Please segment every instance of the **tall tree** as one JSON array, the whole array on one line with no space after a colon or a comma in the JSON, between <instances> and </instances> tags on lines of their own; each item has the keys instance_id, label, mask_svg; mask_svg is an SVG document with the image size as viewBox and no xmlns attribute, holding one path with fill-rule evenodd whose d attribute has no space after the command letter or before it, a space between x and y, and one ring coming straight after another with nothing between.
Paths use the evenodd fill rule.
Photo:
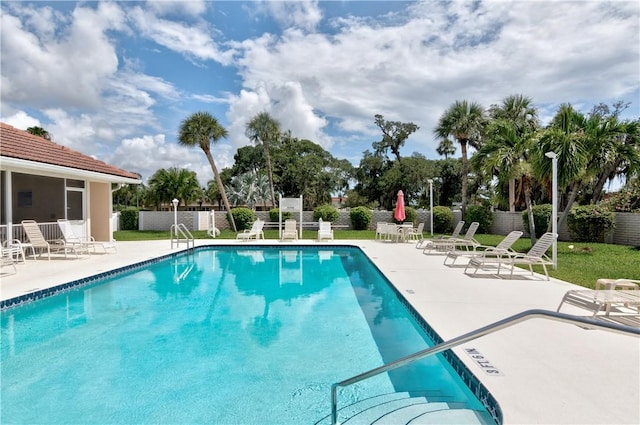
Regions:
<instances>
[{"instance_id":1,"label":"tall tree","mask_svg":"<svg viewBox=\"0 0 640 425\"><path fill-rule=\"evenodd\" d=\"M506 123L509 123L514 133L513 136L521 140L526 139L531 133L536 131L540 126L537 114L537 111L533 105L532 99L521 94L507 96L503 101L501 105L492 105L489 110L490 117L494 120L501 120ZM509 187L509 208L510 212L515 212L515 177L510 177L508 181ZM503 125L496 128L505 128Z\"/></svg>"},{"instance_id":2,"label":"tall tree","mask_svg":"<svg viewBox=\"0 0 640 425\"><path fill-rule=\"evenodd\" d=\"M180 144L186 146L199 146L205 154L209 162L218 185L219 190L230 220L233 231L237 233L237 229L223 184L211 153L211 143L216 143L221 139L227 136L227 130L218 123L217 119L207 112L200 112L194 113L181 122L178 139Z\"/></svg>"},{"instance_id":3,"label":"tall tree","mask_svg":"<svg viewBox=\"0 0 640 425\"><path fill-rule=\"evenodd\" d=\"M397 121L387 121L381 114L375 114L375 124L379 127L383 134L383 137L381 141L373 143L373 147L376 153L381 154L385 153L389 148L399 162L401 162L400 149L405 143L407 138L420 128L415 123L404 123Z\"/></svg>"},{"instance_id":4,"label":"tall tree","mask_svg":"<svg viewBox=\"0 0 640 425\"><path fill-rule=\"evenodd\" d=\"M279 122L273 118L266 112L261 112L251 119L246 125L245 135L255 144L261 144L264 150L265 159L271 194L271 199L273 206L277 205L276 204L273 176L270 152L270 145L279 139L281 134Z\"/></svg>"},{"instance_id":5,"label":"tall tree","mask_svg":"<svg viewBox=\"0 0 640 425\"><path fill-rule=\"evenodd\" d=\"M51 134L48 131L41 127L37 126L32 126L34 127L29 127L25 130L29 133L43 138L47 140L52 140Z\"/></svg>"},{"instance_id":6,"label":"tall tree","mask_svg":"<svg viewBox=\"0 0 640 425\"><path fill-rule=\"evenodd\" d=\"M453 143L450 139L446 138L446 139L441 140L436 150L439 155L444 156L446 160L447 159L452 155L454 154L456 149Z\"/></svg>"},{"instance_id":7,"label":"tall tree","mask_svg":"<svg viewBox=\"0 0 640 425\"><path fill-rule=\"evenodd\" d=\"M460 144L462 161L462 185L461 192L462 213L464 218L466 210L468 177L469 169L467 149L468 145L478 149L481 144L483 132L486 124L486 120L484 108L479 103L465 101L457 101L447 109L441 117L434 131L435 135L441 140L449 138L451 136Z\"/></svg>"}]
</instances>

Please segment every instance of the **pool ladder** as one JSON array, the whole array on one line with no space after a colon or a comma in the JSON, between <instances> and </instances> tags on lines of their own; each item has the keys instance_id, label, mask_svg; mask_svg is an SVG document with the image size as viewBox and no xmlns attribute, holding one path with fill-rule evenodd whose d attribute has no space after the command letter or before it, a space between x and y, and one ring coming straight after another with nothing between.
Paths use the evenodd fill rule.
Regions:
<instances>
[{"instance_id":1,"label":"pool ladder","mask_svg":"<svg viewBox=\"0 0 640 425\"><path fill-rule=\"evenodd\" d=\"M530 319L539 318L562 322L575 324L587 329L600 329L612 332L640 336L640 328L575 316L563 313L537 309L531 309L501 320L439 344L360 374L337 383L332 384L331 391L331 425L338 425L337 391L339 387L345 387L375 376L395 369L455 347L481 337Z\"/></svg>"},{"instance_id":2,"label":"pool ladder","mask_svg":"<svg viewBox=\"0 0 640 425\"><path fill-rule=\"evenodd\" d=\"M187 228L182 222L178 224L173 224L171 227L171 248L174 249L174 243L178 247L181 242L185 242L188 250L190 243L192 248L195 246L195 241L193 236Z\"/></svg>"}]
</instances>

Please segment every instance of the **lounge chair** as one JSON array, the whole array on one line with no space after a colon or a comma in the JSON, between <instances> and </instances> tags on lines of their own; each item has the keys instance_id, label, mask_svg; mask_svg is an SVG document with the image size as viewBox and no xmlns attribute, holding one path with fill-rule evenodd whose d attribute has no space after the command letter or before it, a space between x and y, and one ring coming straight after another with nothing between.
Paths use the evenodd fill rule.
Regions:
<instances>
[{"instance_id":1,"label":"lounge chair","mask_svg":"<svg viewBox=\"0 0 640 425\"><path fill-rule=\"evenodd\" d=\"M456 226L454 230L450 236L444 236L433 238L420 240L416 245L416 249L424 249L425 245L433 241L437 241L447 239L455 239L459 238L459 236L465 223L464 221L459 221Z\"/></svg>"},{"instance_id":2,"label":"lounge chair","mask_svg":"<svg viewBox=\"0 0 640 425\"><path fill-rule=\"evenodd\" d=\"M481 256L488 257L486 256L498 257L506 255L513 255L517 254L511 247L522 235L523 231L512 231L500 241L500 243L494 247L492 246L479 245L475 247L475 251L463 250L454 250L447 252L444 261L445 266L449 258L454 259L449 265L453 265L456 261L458 257L463 256L467 257L472 256Z\"/></svg>"},{"instance_id":3,"label":"lounge chair","mask_svg":"<svg viewBox=\"0 0 640 425\"><path fill-rule=\"evenodd\" d=\"M510 277L512 277L516 265L528 265L533 276L533 265L541 265L545 273L546 279L550 280L546 265L553 265L552 261L545 253L551 246L557 237L557 235L549 232L542 235L530 250L525 254L502 255L500 256L477 256L471 257L465 269L466 274L469 267L475 267L474 274L481 268L490 265L497 265L497 274L499 276L502 264L511 268Z\"/></svg>"},{"instance_id":4,"label":"lounge chair","mask_svg":"<svg viewBox=\"0 0 640 425\"><path fill-rule=\"evenodd\" d=\"M602 289L600 288L609 289L640 289L640 280L627 279L623 278L619 279L613 279L601 278L596 281L596 289Z\"/></svg>"},{"instance_id":5,"label":"lounge chair","mask_svg":"<svg viewBox=\"0 0 640 425\"><path fill-rule=\"evenodd\" d=\"M427 243L425 245L423 249L423 254L428 254L433 252L444 253L455 250L460 250L464 249L470 252L475 251L475 248L481 244L474 239L474 236L479 226L479 222L472 222L463 238L449 238L437 240L438 239L431 240Z\"/></svg>"},{"instance_id":6,"label":"lounge chair","mask_svg":"<svg viewBox=\"0 0 640 425\"><path fill-rule=\"evenodd\" d=\"M58 224L66 244L78 246L82 250L91 251L95 253L97 252L97 247L100 247L105 254L110 250L117 251L116 245L112 242L108 242L96 241L93 237L85 238L85 222L71 221L64 219L58 219Z\"/></svg>"},{"instance_id":7,"label":"lounge chair","mask_svg":"<svg viewBox=\"0 0 640 425\"><path fill-rule=\"evenodd\" d=\"M327 240L332 240L334 239L334 235L333 231L331 227L331 222L327 222L320 219L319 222L318 236L317 239L318 241Z\"/></svg>"},{"instance_id":8,"label":"lounge chair","mask_svg":"<svg viewBox=\"0 0 640 425\"><path fill-rule=\"evenodd\" d=\"M410 240L414 240L419 241L423 239L424 239L423 233L424 227L424 221L417 226L417 228L411 228L407 230L406 234L406 238Z\"/></svg>"},{"instance_id":9,"label":"lounge chair","mask_svg":"<svg viewBox=\"0 0 640 425\"><path fill-rule=\"evenodd\" d=\"M66 259L68 253L73 253L79 259L79 252L86 252L86 250L79 246L72 244L68 244L63 240L51 240L49 241L45 239L36 221L32 220L22 220L22 225L26 236L29 242L29 246L32 251L34 258L37 258L35 254L37 249L40 252L39 257L46 253L49 260L51 259L51 253L64 253Z\"/></svg>"},{"instance_id":10,"label":"lounge chair","mask_svg":"<svg viewBox=\"0 0 640 425\"><path fill-rule=\"evenodd\" d=\"M614 314L628 315L640 318L640 290L637 289L633 290L570 290L565 293L556 311L560 311L561 307L565 304L572 305L587 310L592 313L591 317L611 316Z\"/></svg>"},{"instance_id":11,"label":"lounge chair","mask_svg":"<svg viewBox=\"0 0 640 425\"><path fill-rule=\"evenodd\" d=\"M264 221L257 219L252 225L251 229L245 229L244 231L237 234L237 240L243 240L247 241L251 239L260 239L260 238L264 239L264 234L263 229L264 225Z\"/></svg>"},{"instance_id":12,"label":"lounge chair","mask_svg":"<svg viewBox=\"0 0 640 425\"><path fill-rule=\"evenodd\" d=\"M283 229L281 241L292 240L297 240L298 238L297 224L296 220L290 219L289 219L285 221L284 231Z\"/></svg>"}]
</instances>

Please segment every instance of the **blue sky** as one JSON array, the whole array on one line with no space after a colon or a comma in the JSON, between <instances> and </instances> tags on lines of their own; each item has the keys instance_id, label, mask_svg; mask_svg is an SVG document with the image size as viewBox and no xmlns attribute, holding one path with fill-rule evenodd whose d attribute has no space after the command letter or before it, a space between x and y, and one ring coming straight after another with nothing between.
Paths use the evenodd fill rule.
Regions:
<instances>
[{"instance_id":1,"label":"blue sky","mask_svg":"<svg viewBox=\"0 0 640 425\"><path fill-rule=\"evenodd\" d=\"M401 153L406 156L416 152L437 160L433 129L442 113L456 100L475 100L487 108L513 93L531 96L545 123L562 103L568 102L587 113L595 103L632 102L624 118L640 117L640 4L636 1L511 1L417 1L260 1L20 2L2 1L0 120L21 129L37 125L49 130L55 141L130 171L139 172L146 181L158 168L183 167L196 171L202 184L213 177L202 151L178 146L175 139L181 121L195 111L208 110L229 130L229 137L213 147L218 168L231 167L236 149L250 143L244 134L245 124L259 112L267 111L296 137L314 140L338 158L347 158L357 166L363 152L382 137L374 123L374 114L382 114L386 119L415 123L421 128L407 142Z\"/></svg>"}]
</instances>

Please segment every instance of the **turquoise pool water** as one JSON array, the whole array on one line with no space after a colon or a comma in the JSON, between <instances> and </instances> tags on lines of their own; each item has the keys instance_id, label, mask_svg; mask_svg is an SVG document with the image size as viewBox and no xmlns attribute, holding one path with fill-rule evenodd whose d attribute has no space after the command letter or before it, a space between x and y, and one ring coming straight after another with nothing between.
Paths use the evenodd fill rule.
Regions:
<instances>
[{"instance_id":1,"label":"turquoise pool water","mask_svg":"<svg viewBox=\"0 0 640 425\"><path fill-rule=\"evenodd\" d=\"M329 414L331 384L434 344L405 307L384 278L359 249L345 247L281 248L249 247L245 249L211 248L180 255L92 284L1 312L1 424L196 424L312 424ZM437 392L442 398L486 415L486 410L443 357L436 356L340 391L341 403L396 391Z\"/></svg>"}]
</instances>

